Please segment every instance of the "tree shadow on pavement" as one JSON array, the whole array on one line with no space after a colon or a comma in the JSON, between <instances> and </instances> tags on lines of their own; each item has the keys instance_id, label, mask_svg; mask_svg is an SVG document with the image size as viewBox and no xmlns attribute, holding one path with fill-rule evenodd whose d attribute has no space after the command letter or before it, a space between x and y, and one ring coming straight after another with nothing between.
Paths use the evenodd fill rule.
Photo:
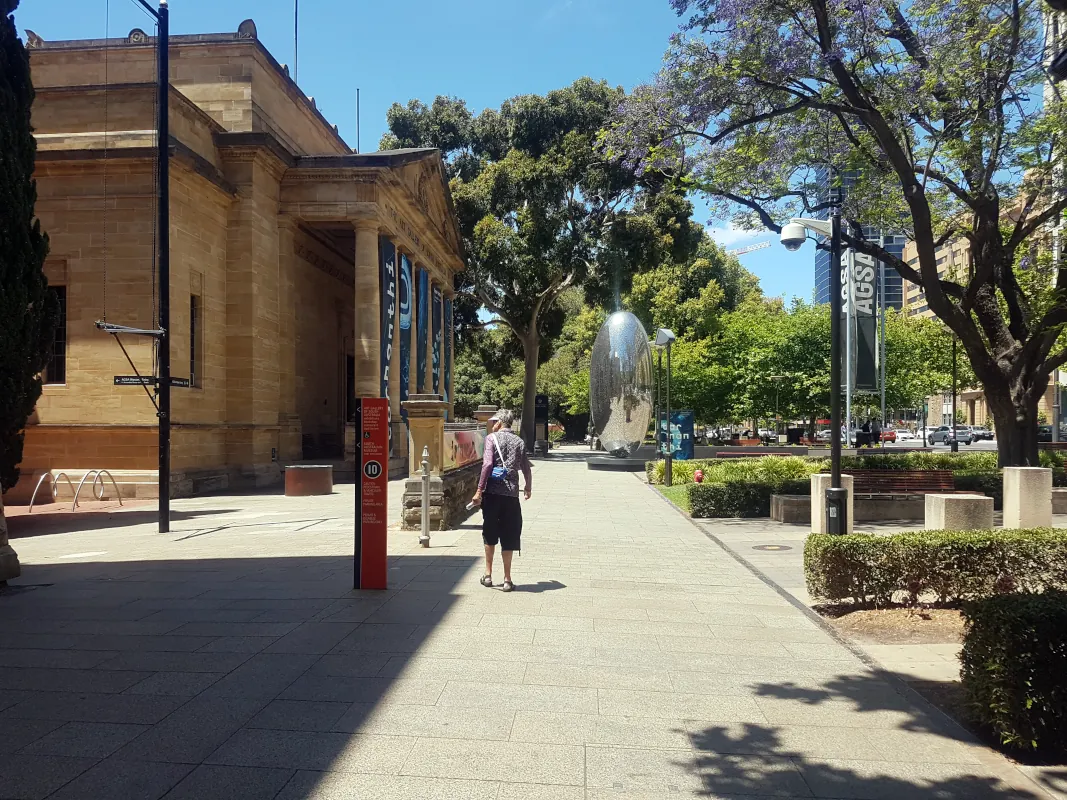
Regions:
<instances>
[{"instance_id":1,"label":"tree shadow on pavement","mask_svg":"<svg viewBox=\"0 0 1067 800\"><path fill-rule=\"evenodd\" d=\"M0 797L11 798L78 797L206 800L210 798L308 798L379 776L383 787L419 779L402 777L416 737L472 734L485 722L467 704L466 683L444 698L449 681L469 681L499 665L482 663L501 630L477 626L481 611L492 606L496 595L477 585L477 558L426 552L388 559L389 590L354 592L352 556L204 558L191 548L188 558L133 561L27 564L14 586L39 588L0 596Z\"/></svg>"},{"instance_id":2,"label":"tree shadow on pavement","mask_svg":"<svg viewBox=\"0 0 1067 800\"><path fill-rule=\"evenodd\" d=\"M695 754L687 767L704 787L703 795L715 798L738 795L834 798L845 800L1004 800L1044 800L1048 796L1006 760L985 750L969 733L925 704L903 696L881 676L871 673L864 675L840 675L828 680L804 679L749 684L768 722L690 727L689 736ZM1050 773L1033 776L1039 782L1049 779Z\"/></svg>"}]
</instances>

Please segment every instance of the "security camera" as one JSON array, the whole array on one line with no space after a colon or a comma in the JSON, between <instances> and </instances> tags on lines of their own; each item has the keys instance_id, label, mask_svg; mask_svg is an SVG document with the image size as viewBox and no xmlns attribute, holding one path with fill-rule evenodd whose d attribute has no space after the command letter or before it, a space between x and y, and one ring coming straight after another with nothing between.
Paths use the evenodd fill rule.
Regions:
<instances>
[{"instance_id":1,"label":"security camera","mask_svg":"<svg viewBox=\"0 0 1067 800\"><path fill-rule=\"evenodd\" d=\"M804 245L807 240L807 231L805 227L798 223L788 223L782 227L780 238L781 242L787 250L793 252L798 250Z\"/></svg>"}]
</instances>

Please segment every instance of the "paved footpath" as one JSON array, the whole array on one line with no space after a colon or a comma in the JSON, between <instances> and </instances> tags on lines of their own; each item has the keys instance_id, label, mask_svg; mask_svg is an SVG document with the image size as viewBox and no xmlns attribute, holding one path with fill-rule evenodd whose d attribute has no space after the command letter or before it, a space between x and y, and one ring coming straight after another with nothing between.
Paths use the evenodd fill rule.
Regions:
<instances>
[{"instance_id":1,"label":"paved footpath","mask_svg":"<svg viewBox=\"0 0 1067 800\"><path fill-rule=\"evenodd\" d=\"M515 563L516 593L479 586L482 569L477 519L458 531L435 534L431 550L419 549L414 533L391 531L390 590L376 593L351 592L351 486L328 498L230 497L177 501L175 531L162 537L137 513L106 528L61 534L38 529L13 541L26 567L18 588L0 595L0 798L186 799L311 798L558 800L676 800L680 798L1044 798L1035 783L937 713L896 692L804 613L755 576L633 475L589 472L576 452L536 463L534 499L526 504L525 550Z\"/></svg>"}]
</instances>

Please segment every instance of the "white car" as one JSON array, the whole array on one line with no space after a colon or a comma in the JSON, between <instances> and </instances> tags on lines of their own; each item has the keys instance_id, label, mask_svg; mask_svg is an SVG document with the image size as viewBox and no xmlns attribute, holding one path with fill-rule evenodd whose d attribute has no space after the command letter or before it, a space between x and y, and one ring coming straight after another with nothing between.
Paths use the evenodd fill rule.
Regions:
<instances>
[{"instance_id":1,"label":"white car","mask_svg":"<svg viewBox=\"0 0 1067 800\"><path fill-rule=\"evenodd\" d=\"M916 434L907 429L896 429L895 434L896 432L897 441L908 441L917 439Z\"/></svg>"}]
</instances>

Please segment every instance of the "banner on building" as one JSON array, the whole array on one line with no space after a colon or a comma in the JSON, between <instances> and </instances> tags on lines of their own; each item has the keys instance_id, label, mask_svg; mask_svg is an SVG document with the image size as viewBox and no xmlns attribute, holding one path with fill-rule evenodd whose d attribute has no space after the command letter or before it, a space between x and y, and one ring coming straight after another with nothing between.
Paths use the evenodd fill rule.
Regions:
<instances>
[{"instance_id":1,"label":"banner on building","mask_svg":"<svg viewBox=\"0 0 1067 800\"><path fill-rule=\"evenodd\" d=\"M441 395L442 337L442 294L440 288L434 284L432 288L432 371L432 393Z\"/></svg>"},{"instance_id":2,"label":"banner on building","mask_svg":"<svg viewBox=\"0 0 1067 800\"><path fill-rule=\"evenodd\" d=\"M870 256L848 248L843 254L841 263L842 293L842 321L849 327L844 336L849 346L843 349L846 361L844 374L851 377L850 383L853 391L878 392L877 343L877 318L876 285L877 261Z\"/></svg>"},{"instance_id":3,"label":"banner on building","mask_svg":"<svg viewBox=\"0 0 1067 800\"><path fill-rule=\"evenodd\" d=\"M411 339L413 299L412 265L410 260L406 254L402 254L400 260L399 283L400 369L400 384L401 416L406 422L407 418L407 411L403 404L409 397L410 374L411 364Z\"/></svg>"},{"instance_id":4,"label":"banner on building","mask_svg":"<svg viewBox=\"0 0 1067 800\"><path fill-rule=\"evenodd\" d=\"M417 393L422 394L426 392L427 344L428 340L430 283L428 272L424 269L419 269L417 273L418 279L417 293L416 332L416 377Z\"/></svg>"},{"instance_id":5,"label":"banner on building","mask_svg":"<svg viewBox=\"0 0 1067 800\"><path fill-rule=\"evenodd\" d=\"M443 335L444 360L443 389L442 393L445 401L450 403L452 399L450 395L451 389L452 361L453 299L446 296L443 303L444 326Z\"/></svg>"},{"instance_id":6,"label":"banner on building","mask_svg":"<svg viewBox=\"0 0 1067 800\"><path fill-rule=\"evenodd\" d=\"M380 265L380 287L381 291L380 306L380 397L389 398L389 381L396 312L396 256L395 245L385 237L381 237L379 243Z\"/></svg>"}]
</instances>

